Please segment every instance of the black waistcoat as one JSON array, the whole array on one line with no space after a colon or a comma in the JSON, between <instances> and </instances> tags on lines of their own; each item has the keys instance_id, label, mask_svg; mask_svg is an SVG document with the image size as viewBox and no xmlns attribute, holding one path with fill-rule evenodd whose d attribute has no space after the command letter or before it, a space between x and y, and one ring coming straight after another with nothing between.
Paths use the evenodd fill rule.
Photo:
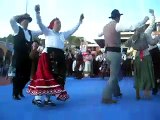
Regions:
<instances>
[{"instance_id":1,"label":"black waistcoat","mask_svg":"<svg viewBox=\"0 0 160 120\"><path fill-rule=\"evenodd\" d=\"M29 53L31 51L32 37L31 31L29 30L28 30L31 37L30 36L30 41L28 41L26 40L24 32L22 28L20 27L19 26L19 30L18 34L14 36L14 51L20 53L24 53L22 54Z\"/></svg>"}]
</instances>

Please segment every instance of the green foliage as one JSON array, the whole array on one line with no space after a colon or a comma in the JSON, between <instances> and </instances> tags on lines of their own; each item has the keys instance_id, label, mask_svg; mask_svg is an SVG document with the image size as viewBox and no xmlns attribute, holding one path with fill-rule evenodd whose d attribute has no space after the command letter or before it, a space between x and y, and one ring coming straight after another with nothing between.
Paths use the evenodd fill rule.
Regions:
<instances>
[{"instance_id":1,"label":"green foliage","mask_svg":"<svg viewBox=\"0 0 160 120\"><path fill-rule=\"evenodd\" d=\"M44 39L39 38L37 37L33 37L33 41L37 41L41 44L43 41L44 43Z\"/></svg>"},{"instance_id":2,"label":"green foliage","mask_svg":"<svg viewBox=\"0 0 160 120\"><path fill-rule=\"evenodd\" d=\"M85 39L82 37L70 36L68 39L69 44L71 45L80 46L81 41Z\"/></svg>"},{"instance_id":3,"label":"green foliage","mask_svg":"<svg viewBox=\"0 0 160 120\"><path fill-rule=\"evenodd\" d=\"M13 35L10 34L6 37L0 38L0 41L8 42L9 43L13 43L13 39L14 41ZM41 41L41 39L37 37L34 37L33 40L34 42L34 40Z\"/></svg>"},{"instance_id":4,"label":"green foliage","mask_svg":"<svg viewBox=\"0 0 160 120\"><path fill-rule=\"evenodd\" d=\"M82 37L70 36L67 41L68 41L68 43L66 42L65 44L69 44L69 46L73 45L76 46L80 46L81 41L82 41L85 39ZM10 34L6 37L0 38L0 41L8 42L9 43L13 43L13 35ZM44 45L44 40L37 37L35 37L34 36L33 41L36 40L40 42L42 44L43 43Z\"/></svg>"},{"instance_id":5,"label":"green foliage","mask_svg":"<svg viewBox=\"0 0 160 120\"><path fill-rule=\"evenodd\" d=\"M7 37L0 38L0 41L8 42L9 43L13 43L13 35L9 34Z\"/></svg>"}]
</instances>

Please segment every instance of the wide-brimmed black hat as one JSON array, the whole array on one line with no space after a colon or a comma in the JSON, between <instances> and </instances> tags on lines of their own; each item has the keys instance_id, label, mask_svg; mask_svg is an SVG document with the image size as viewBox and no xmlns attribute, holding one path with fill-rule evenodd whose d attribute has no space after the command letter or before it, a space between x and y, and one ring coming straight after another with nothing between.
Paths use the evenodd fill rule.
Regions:
<instances>
[{"instance_id":1,"label":"wide-brimmed black hat","mask_svg":"<svg viewBox=\"0 0 160 120\"><path fill-rule=\"evenodd\" d=\"M19 16L16 21L19 23L20 23L25 19L27 19L30 23L32 20L32 19L29 14L26 13L26 14Z\"/></svg>"},{"instance_id":2,"label":"wide-brimmed black hat","mask_svg":"<svg viewBox=\"0 0 160 120\"><path fill-rule=\"evenodd\" d=\"M116 18L122 16L120 15L124 15L120 13L119 10L115 9L111 12L111 16L108 18Z\"/></svg>"}]
</instances>

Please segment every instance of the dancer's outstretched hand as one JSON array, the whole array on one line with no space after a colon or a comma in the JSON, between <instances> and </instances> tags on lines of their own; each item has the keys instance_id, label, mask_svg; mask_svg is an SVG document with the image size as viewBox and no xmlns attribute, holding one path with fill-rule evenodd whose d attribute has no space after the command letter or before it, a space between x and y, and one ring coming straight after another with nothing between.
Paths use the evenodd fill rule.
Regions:
<instances>
[{"instance_id":1,"label":"dancer's outstretched hand","mask_svg":"<svg viewBox=\"0 0 160 120\"><path fill-rule=\"evenodd\" d=\"M153 9L149 9L149 14L150 12L153 16L154 14L154 10Z\"/></svg>"},{"instance_id":2,"label":"dancer's outstretched hand","mask_svg":"<svg viewBox=\"0 0 160 120\"><path fill-rule=\"evenodd\" d=\"M84 15L82 13L80 16L80 20L78 21L82 22L84 18Z\"/></svg>"},{"instance_id":3,"label":"dancer's outstretched hand","mask_svg":"<svg viewBox=\"0 0 160 120\"><path fill-rule=\"evenodd\" d=\"M35 5L35 12L38 13L40 12L40 5Z\"/></svg>"}]
</instances>

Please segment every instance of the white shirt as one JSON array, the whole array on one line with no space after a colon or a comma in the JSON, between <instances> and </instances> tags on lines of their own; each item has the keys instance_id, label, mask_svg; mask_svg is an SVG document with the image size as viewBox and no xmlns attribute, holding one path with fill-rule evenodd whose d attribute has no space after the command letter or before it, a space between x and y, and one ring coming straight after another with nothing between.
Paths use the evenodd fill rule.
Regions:
<instances>
[{"instance_id":1,"label":"white shirt","mask_svg":"<svg viewBox=\"0 0 160 120\"><path fill-rule=\"evenodd\" d=\"M96 56L95 60L101 62L105 59L104 58L103 54L99 54L101 55Z\"/></svg>"},{"instance_id":2,"label":"white shirt","mask_svg":"<svg viewBox=\"0 0 160 120\"><path fill-rule=\"evenodd\" d=\"M137 23L133 25L126 25L128 24L125 25L121 23L117 23L115 20L111 20L115 22L116 22L115 30L118 32L123 32L128 31L126 32L131 31L132 31L139 27L143 25L146 25L144 24L148 21L148 17L145 17L144 19ZM104 35L104 34L102 31L98 36L100 37Z\"/></svg>"},{"instance_id":3,"label":"white shirt","mask_svg":"<svg viewBox=\"0 0 160 120\"><path fill-rule=\"evenodd\" d=\"M159 46L156 45L158 44L154 45L153 46L151 45L150 44L148 50L151 50ZM153 39L157 36L154 35L151 35Z\"/></svg>"},{"instance_id":4,"label":"white shirt","mask_svg":"<svg viewBox=\"0 0 160 120\"><path fill-rule=\"evenodd\" d=\"M126 25L128 24L125 25L121 23L117 23L116 26L116 28L115 28L117 32L130 31L132 31L139 27L143 25L148 21L148 17L145 17L143 20L135 24L131 25Z\"/></svg>"},{"instance_id":5,"label":"white shirt","mask_svg":"<svg viewBox=\"0 0 160 120\"><path fill-rule=\"evenodd\" d=\"M77 30L81 23L80 21L73 29L72 27L72 29L65 32L57 32L53 30L50 29L44 25L43 24L41 20L41 18L40 14L37 13L36 15L37 21L37 23L44 34L46 39L45 40L45 47L51 47L60 49L64 49L64 41L70 36Z\"/></svg>"},{"instance_id":6,"label":"white shirt","mask_svg":"<svg viewBox=\"0 0 160 120\"><path fill-rule=\"evenodd\" d=\"M157 37L156 35L152 34L152 32L154 28L155 22L155 16L152 15L151 22L149 26L145 31L145 33L149 34L150 36L151 34L151 38L154 39ZM159 46L155 45L149 45L148 51L149 50L151 50Z\"/></svg>"},{"instance_id":7,"label":"white shirt","mask_svg":"<svg viewBox=\"0 0 160 120\"><path fill-rule=\"evenodd\" d=\"M18 22L17 24L16 20L14 16L10 21L11 26L14 32L14 35L17 35L19 32L19 26L23 29L25 37L27 41L30 41L30 37L31 37L27 29L26 31L22 26L18 25ZM38 31L31 31L32 36L35 37L39 37L37 36L42 35L42 33L39 29Z\"/></svg>"},{"instance_id":8,"label":"white shirt","mask_svg":"<svg viewBox=\"0 0 160 120\"><path fill-rule=\"evenodd\" d=\"M75 71L76 64L76 60L74 60L72 64L72 70ZM83 69L83 65L80 65L79 70L80 71L84 70Z\"/></svg>"}]
</instances>

